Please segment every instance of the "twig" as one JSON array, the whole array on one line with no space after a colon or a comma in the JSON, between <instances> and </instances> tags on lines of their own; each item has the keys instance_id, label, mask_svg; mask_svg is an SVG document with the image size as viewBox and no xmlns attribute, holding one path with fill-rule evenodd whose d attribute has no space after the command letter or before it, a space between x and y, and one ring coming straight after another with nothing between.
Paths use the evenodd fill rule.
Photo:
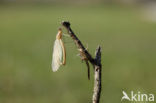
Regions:
<instances>
[{"instance_id":1,"label":"twig","mask_svg":"<svg viewBox=\"0 0 156 103\"><path fill-rule=\"evenodd\" d=\"M101 50L100 46L99 46L96 51L96 52L95 56L96 55L95 59L96 63L94 71L94 87L93 98L92 99L93 103L99 103L101 91L101 69L102 71L101 66Z\"/></svg>"},{"instance_id":2,"label":"twig","mask_svg":"<svg viewBox=\"0 0 156 103\"><path fill-rule=\"evenodd\" d=\"M101 50L100 46L98 47L96 51L96 55L95 60L91 55L85 48L81 42L72 30L70 26L70 23L65 21L63 22L62 23L62 24L67 30L70 36L71 36L78 48L79 49L83 52L88 62L89 61L94 67L94 89L93 94L92 103L99 103L100 99L101 91Z\"/></svg>"}]
</instances>

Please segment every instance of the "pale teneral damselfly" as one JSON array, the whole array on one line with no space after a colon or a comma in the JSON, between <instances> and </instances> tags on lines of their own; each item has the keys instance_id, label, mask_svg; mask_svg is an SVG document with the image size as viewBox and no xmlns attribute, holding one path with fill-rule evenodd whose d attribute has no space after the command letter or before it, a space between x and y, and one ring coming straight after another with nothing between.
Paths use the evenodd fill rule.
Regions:
<instances>
[{"instance_id":1,"label":"pale teneral damselfly","mask_svg":"<svg viewBox=\"0 0 156 103\"><path fill-rule=\"evenodd\" d=\"M54 72L58 70L61 65L65 65L66 61L66 52L64 44L62 40L62 30L61 27L58 31L57 36L56 34L56 39L54 43L53 49L52 60L52 71L54 71Z\"/></svg>"}]
</instances>

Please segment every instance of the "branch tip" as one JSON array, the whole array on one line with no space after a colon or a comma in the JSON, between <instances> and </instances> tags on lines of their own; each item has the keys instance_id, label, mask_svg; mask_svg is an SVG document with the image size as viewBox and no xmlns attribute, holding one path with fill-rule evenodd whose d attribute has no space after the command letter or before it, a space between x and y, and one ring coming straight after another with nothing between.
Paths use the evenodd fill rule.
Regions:
<instances>
[{"instance_id":1,"label":"branch tip","mask_svg":"<svg viewBox=\"0 0 156 103\"><path fill-rule=\"evenodd\" d=\"M69 28L70 26L70 22L66 21L62 21L62 23L61 24L66 27Z\"/></svg>"},{"instance_id":2,"label":"branch tip","mask_svg":"<svg viewBox=\"0 0 156 103\"><path fill-rule=\"evenodd\" d=\"M95 58L96 65L100 66L101 68L101 47L99 45L96 50L95 55L96 55Z\"/></svg>"},{"instance_id":3,"label":"branch tip","mask_svg":"<svg viewBox=\"0 0 156 103\"><path fill-rule=\"evenodd\" d=\"M96 56L97 54L97 53L101 52L101 47L99 45L96 50Z\"/></svg>"}]
</instances>

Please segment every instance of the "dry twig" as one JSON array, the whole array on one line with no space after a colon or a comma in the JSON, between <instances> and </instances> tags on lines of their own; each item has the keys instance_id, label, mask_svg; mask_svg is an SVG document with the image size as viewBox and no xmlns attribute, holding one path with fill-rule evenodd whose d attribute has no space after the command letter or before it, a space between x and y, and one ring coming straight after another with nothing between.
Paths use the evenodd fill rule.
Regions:
<instances>
[{"instance_id":1,"label":"dry twig","mask_svg":"<svg viewBox=\"0 0 156 103\"><path fill-rule=\"evenodd\" d=\"M100 99L101 91L101 86L102 88L101 83L101 66L102 68L101 63L101 48L99 45L98 48L97 47L95 57L94 59L91 55L86 49L78 38L72 30L70 26L70 23L65 21L63 22L62 23L62 24L67 30L70 36L71 36L78 48L79 49L80 49L83 54L84 56L85 54L85 61L87 62L89 61L94 67L94 88L93 92L92 103L99 103Z\"/></svg>"}]
</instances>

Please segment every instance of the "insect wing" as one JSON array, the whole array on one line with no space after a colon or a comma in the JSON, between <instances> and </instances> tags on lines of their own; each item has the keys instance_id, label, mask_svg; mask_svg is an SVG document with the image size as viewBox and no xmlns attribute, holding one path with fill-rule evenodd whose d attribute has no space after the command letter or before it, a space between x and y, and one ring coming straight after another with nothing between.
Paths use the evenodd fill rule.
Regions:
<instances>
[{"instance_id":1,"label":"insect wing","mask_svg":"<svg viewBox=\"0 0 156 103\"><path fill-rule=\"evenodd\" d=\"M60 43L62 48L62 54L63 52L62 59L62 65L65 65L66 63L66 52L64 44L62 40L63 39L60 39Z\"/></svg>"},{"instance_id":2,"label":"insect wing","mask_svg":"<svg viewBox=\"0 0 156 103\"><path fill-rule=\"evenodd\" d=\"M54 72L58 70L60 66L61 64L62 66L63 52L63 51L60 40L58 39L56 39L54 43L53 51L52 64L52 69Z\"/></svg>"}]
</instances>

